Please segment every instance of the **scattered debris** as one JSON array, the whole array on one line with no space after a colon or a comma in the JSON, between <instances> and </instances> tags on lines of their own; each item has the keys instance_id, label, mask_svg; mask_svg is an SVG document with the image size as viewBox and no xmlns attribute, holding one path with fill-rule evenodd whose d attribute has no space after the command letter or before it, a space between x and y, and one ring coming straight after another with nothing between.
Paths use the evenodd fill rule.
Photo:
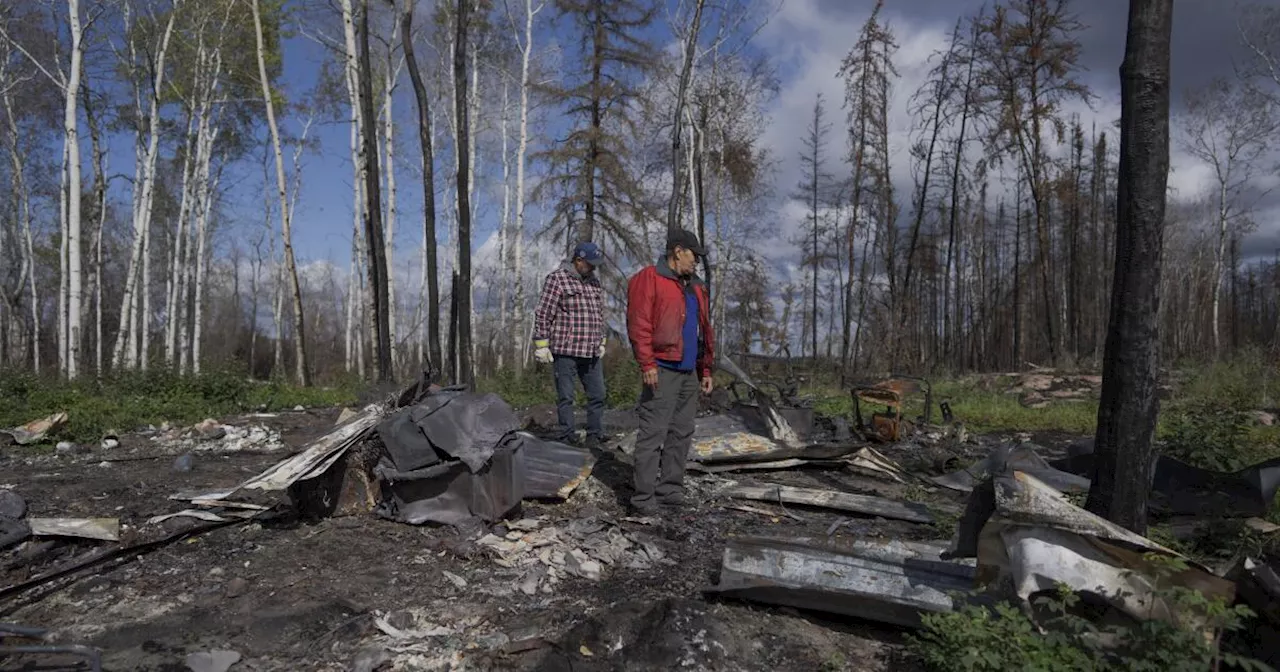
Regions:
<instances>
[{"instance_id":1,"label":"scattered debris","mask_svg":"<svg viewBox=\"0 0 1280 672\"><path fill-rule=\"evenodd\" d=\"M1012 469L1030 474L1058 490L1066 492L1088 492L1090 481L1086 478L1053 468L1049 463L1037 454L1035 445L1028 443L1006 442L992 450L986 458L964 469L930 478L932 482L947 488L963 492L971 492L975 485L995 474L1003 474Z\"/></svg>"},{"instance_id":2,"label":"scattered debris","mask_svg":"<svg viewBox=\"0 0 1280 672\"><path fill-rule=\"evenodd\" d=\"M69 417L66 412L60 412L41 419L35 420L23 425L6 430L0 430L0 433L9 434L17 445L28 445L40 442L47 436L55 433L67 424Z\"/></svg>"},{"instance_id":3,"label":"scattered debris","mask_svg":"<svg viewBox=\"0 0 1280 672\"><path fill-rule=\"evenodd\" d=\"M513 522L505 535L487 534L475 543L494 554L494 562L502 567L523 570L523 575L515 582L519 591L527 595L553 592L555 585L569 575L596 581L600 580L606 567L619 566L636 570L643 570L671 562L656 542L603 519L587 518L563 521L556 525L541 519L526 519Z\"/></svg>"},{"instance_id":4,"label":"scattered debris","mask_svg":"<svg viewBox=\"0 0 1280 672\"><path fill-rule=\"evenodd\" d=\"M175 459L172 467L175 472L184 473L192 471L194 467L194 459L192 455L188 453L180 456Z\"/></svg>"},{"instance_id":5,"label":"scattered debris","mask_svg":"<svg viewBox=\"0 0 1280 672\"><path fill-rule=\"evenodd\" d=\"M1031 475L1015 470L1009 475L996 475L990 484L974 488L969 507L958 528L956 550L948 557L977 557L977 583L982 586L1011 586L1015 595L1026 603L1032 594L1064 584L1077 591L1090 593L1133 618L1171 619L1173 611L1154 590L1156 566L1144 556L1149 552L1186 561L1189 568L1166 579L1170 584L1199 591L1209 598L1220 597L1232 602L1235 586L1184 556L1125 529L1070 503L1063 494Z\"/></svg>"},{"instance_id":6,"label":"scattered debris","mask_svg":"<svg viewBox=\"0 0 1280 672\"><path fill-rule=\"evenodd\" d=\"M356 417L357 413L349 407L344 407L339 414L339 415L334 424L338 426L345 424Z\"/></svg>"},{"instance_id":7,"label":"scattered debris","mask_svg":"<svg viewBox=\"0 0 1280 672\"><path fill-rule=\"evenodd\" d=\"M851 391L857 428L867 434L869 438L887 442L896 442L915 432L915 423L903 418L903 407L907 402L907 395L923 395L923 415L916 420L923 425L930 423L933 403L931 385L927 379L908 376L895 376L875 383L855 386ZM884 412L874 412L864 421L861 405L864 402L887 407Z\"/></svg>"},{"instance_id":8,"label":"scattered debris","mask_svg":"<svg viewBox=\"0 0 1280 672\"><path fill-rule=\"evenodd\" d=\"M776 522L780 518L784 517L799 521L804 519L786 510L780 510L775 512L757 507L739 504L725 506L726 509L735 510L749 513L753 513L771 518Z\"/></svg>"},{"instance_id":9,"label":"scattered debris","mask_svg":"<svg viewBox=\"0 0 1280 672\"><path fill-rule=\"evenodd\" d=\"M809 506L920 523L929 524L936 522L934 514L924 505L908 502L900 502L879 497L831 491L801 488L778 485L763 486L736 486L724 491L724 495L731 498Z\"/></svg>"},{"instance_id":10,"label":"scattered debris","mask_svg":"<svg viewBox=\"0 0 1280 672\"><path fill-rule=\"evenodd\" d=\"M240 661L241 656L237 651L219 650L214 651L191 653L186 658L186 666L193 672L226 672L233 666Z\"/></svg>"},{"instance_id":11,"label":"scattered debris","mask_svg":"<svg viewBox=\"0 0 1280 672\"><path fill-rule=\"evenodd\" d=\"M119 541L120 525L119 520L115 518L76 519L70 518L29 518L25 520L29 526L33 536L50 536L73 537L115 542Z\"/></svg>"},{"instance_id":12,"label":"scattered debris","mask_svg":"<svg viewBox=\"0 0 1280 672\"><path fill-rule=\"evenodd\" d=\"M347 449L370 432L381 418L381 407L372 404L350 423L312 443L310 447L274 465L258 475L228 490L191 496L175 495L174 499L189 499L193 504L218 506L242 490L281 491L298 481L316 477L327 471Z\"/></svg>"},{"instance_id":13,"label":"scattered debris","mask_svg":"<svg viewBox=\"0 0 1280 672\"><path fill-rule=\"evenodd\" d=\"M22 645L10 645L4 643L5 638L12 637L27 639L43 640L47 639L48 631L42 628L0 623L0 658L12 655L55 655L62 654L80 657L87 661L92 672L101 672L101 656L98 650L87 646L54 644Z\"/></svg>"},{"instance_id":14,"label":"scattered debris","mask_svg":"<svg viewBox=\"0 0 1280 672\"><path fill-rule=\"evenodd\" d=\"M26 515L27 509L27 504L24 498L12 491L7 489L0 489L0 518L6 519L17 520L22 518Z\"/></svg>"},{"instance_id":15,"label":"scattered debris","mask_svg":"<svg viewBox=\"0 0 1280 672\"><path fill-rule=\"evenodd\" d=\"M847 459L848 467L875 477L888 479L900 483L905 483L906 472L892 460L870 447L863 447Z\"/></svg>"},{"instance_id":16,"label":"scattered debris","mask_svg":"<svg viewBox=\"0 0 1280 672\"><path fill-rule=\"evenodd\" d=\"M708 592L756 601L853 616L908 627L919 627L922 612L946 612L953 608L950 592L970 590L975 574L974 565L940 559L945 547L894 540L886 542L743 537L729 539L724 552L719 583Z\"/></svg>"}]
</instances>

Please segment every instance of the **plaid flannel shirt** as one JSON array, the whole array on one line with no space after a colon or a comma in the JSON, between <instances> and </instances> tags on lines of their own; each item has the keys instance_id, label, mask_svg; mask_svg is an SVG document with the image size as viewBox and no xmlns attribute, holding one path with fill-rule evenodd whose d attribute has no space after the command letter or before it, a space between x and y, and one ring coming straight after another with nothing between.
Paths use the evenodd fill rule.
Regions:
<instances>
[{"instance_id":1,"label":"plaid flannel shirt","mask_svg":"<svg viewBox=\"0 0 1280 672\"><path fill-rule=\"evenodd\" d=\"M568 264L547 275L535 315L534 340L548 340L551 351L557 355L590 358L596 357L605 338L604 307L603 290L598 279L594 275L584 279Z\"/></svg>"}]
</instances>

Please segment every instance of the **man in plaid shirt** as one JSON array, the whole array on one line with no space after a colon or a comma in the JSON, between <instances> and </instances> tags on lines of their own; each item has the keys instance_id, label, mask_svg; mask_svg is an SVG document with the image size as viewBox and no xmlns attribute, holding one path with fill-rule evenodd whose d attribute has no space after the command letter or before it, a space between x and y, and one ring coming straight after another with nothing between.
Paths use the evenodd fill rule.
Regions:
<instances>
[{"instance_id":1,"label":"man in plaid shirt","mask_svg":"<svg viewBox=\"0 0 1280 672\"><path fill-rule=\"evenodd\" d=\"M605 390L602 362L606 342L603 291L594 269L603 261L603 255L596 243L584 242L577 245L570 261L547 275L535 316L534 335L535 361L552 365L557 393L557 414L561 441L569 442L575 430L574 401L577 379L581 380L587 396L587 448L598 447L603 436L602 418L605 401Z\"/></svg>"}]
</instances>

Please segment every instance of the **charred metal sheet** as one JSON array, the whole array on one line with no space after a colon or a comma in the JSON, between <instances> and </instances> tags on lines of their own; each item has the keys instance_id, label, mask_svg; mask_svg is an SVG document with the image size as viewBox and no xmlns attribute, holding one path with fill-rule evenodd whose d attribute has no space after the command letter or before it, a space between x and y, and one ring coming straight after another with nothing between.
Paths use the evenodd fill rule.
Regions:
<instances>
[{"instance_id":1,"label":"charred metal sheet","mask_svg":"<svg viewBox=\"0 0 1280 672\"><path fill-rule=\"evenodd\" d=\"M495 394L483 394L459 391L443 391L429 396L418 405L410 409L410 417L421 429L435 451L462 461L476 474L488 461L494 447L508 434L520 428L519 419L507 403ZM397 462L397 469L410 471L418 467L407 467Z\"/></svg>"},{"instance_id":2,"label":"charred metal sheet","mask_svg":"<svg viewBox=\"0 0 1280 672\"><path fill-rule=\"evenodd\" d=\"M84 658L92 672L101 672L101 655L97 649L87 646L71 644L34 644L14 645L0 644L0 659L13 655L57 655L62 654ZM48 633L47 629L20 625L0 623L0 643L7 637L14 637L41 641L45 640Z\"/></svg>"},{"instance_id":3,"label":"charred metal sheet","mask_svg":"<svg viewBox=\"0 0 1280 672\"><path fill-rule=\"evenodd\" d=\"M595 456L588 451L561 443L541 440L528 433L520 432L515 435L521 441L522 447L518 454L523 464L524 484L524 497L528 499L567 499L574 490L591 475L596 461Z\"/></svg>"},{"instance_id":4,"label":"charred metal sheet","mask_svg":"<svg viewBox=\"0 0 1280 672\"><path fill-rule=\"evenodd\" d=\"M417 470L438 463L440 458L420 426L414 421L412 414L415 408L410 407L399 410L378 424L377 429L378 434L389 455L398 468L405 471Z\"/></svg>"},{"instance_id":5,"label":"charred metal sheet","mask_svg":"<svg viewBox=\"0 0 1280 672\"><path fill-rule=\"evenodd\" d=\"M71 518L28 518L25 522L29 525L32 536L54 536L71 537L110 541L118 541L120 529L119 519L114 518L75 519Z\"/></svg>"},{"instance_id":6,"label":"charred metal sheet","mask_svg":"<svg viewBox=\"0 0 1280 672\"><path fill-rule=\"evenodd\" d=\"M1269 565L1260 563L1251 558L1243 558L1227 576L1236 581L1240 596L1253 610L1276 626L1280 626L1280 575Z\"/></svg>"},{"instance_id":7,"label":"charred metal sheet","mask_svg":"<svg viewBox=\"0 0 1280 672\"><path fill-rule=\"evenodd\" d=\"M49 434L57 431L68 422L68 415L64 412L60 412L41 419L35 420L23 425L9 429L0 430L0 432L9 434L17 445L27 445L39 442Z\"/></svg>"},{"instance_id":8,"label":"charred metal sheet","mask_svg":"<svg viewBox=\"0 0 1280 672\"><path fill-rule=\"evenodd\" d=\"M796 505L802 505L927 524L935 522L935 517L925 505L908 502L902 502L878 497L831 491L770 485L766 486L737 486L724 491L725 495L732 498Z\"/></svg>"},{"instance_id":9,"label":"charred metal sheet","mask_svg":"<svg viewBox=\"0 0 1280 672\"><path fill-rule=\"evenodd\" d=\"M1218 472L1200 468L1161 454L1156 460L1153 470L1151 508L1177 515L1192 515L1204 517L1224 516L1235 517L1264 516L1269 509L1280 486L1280 458L1266 461L1232 472ZM1075 455L1048 463L1053 467L1088 479L1092 477L1094 461L1091 446L1081 446Z\"/></svg>"},{"instance_id":10,"label":"charred metal sheet","mask_svg":"<svg viewBox=\"0 0 1280 672\"><path fill-rule=\"evenodd\" d=\"M905 472L894 462L879 452L868 446L860 449L848 459L848 464L851 468L877 476L886 478L901 483L905 482Z\"/></svg>"},{"instance_id":11,"label":"charred metal sheet","mask_svg":"<svg viewBox=\"0 0 1280 672\"><path fill-rule=\"evenodd\" d=\"M946 488L963 492L971 492L977 484L993 475L1003 474L1010 470L1015 470L1030 474L1054 488L1066 492L1088 492L1090 481L1086 478L1056 469L1034 451L1032 444L1008 442L994 448L987 457L969 467L931 478L931 481Z\"/></svg>"},{"instance_id":12,"label":"charred metal sheet","mask_svg":"<svg viewBox=\"0 0 1280 672\"><path fill-rule=\"evenodd\" d=\"M940 559L941 546L892 540L887 542L749 538L730 538L724 551L719 582L710 592L749 600L852 616L908 627L919 627L921 613L951 611L954 607L950 592L971 590L974 578L973 562L948 562Z\"/></svg>"},{"instance_id":13,"label":"charred metal sheet","mask_svg":"<svg viewBox=\"0 0 1280 672\"><path fill-rule=\"evenodd\" d=\"M802 467L837 468L844 466L845 462L838 460L813 460L793 458L763 462L732 462L705 464L691 461L687 463L687 469L703 473L718 473L755 470L762 471L788 469Z\"/></svg>"},{"instance_id":14,"label":"charred metal sheet","mask_svg":"<svg viewBox=\"0 0 1280 672\"><path fill-rule=\"evenodd\" d=\"M1197 591L1210 598L1222 597L1229 602L1234 598L1235 585L1182 555L1072 504L1063 494L1029 474L1014 470L1011 475L1001 475L975 489L957 532L958 552L950 557L972 556L975 549L978 562L977 580L980 584L1011 586L1017 597L1025 601L1033 594L1064 584L1077 591L1091 593L1117 609L1139 619L1171 619L1174 610L1154 591L1156 567L1146 554L1151 553L1186 560L1188 568L1166 579L1173 585Z\"/></svg>"},{"instance_id":15,"label":"charred metal sheet","mask_svg":"<svg viewBox=\"0 0 1280 672\"><path fill-rule=\"evenodd\" d=\"M810 460L833 460L857 451L857 447L846 443L821 443L798 446L789 446L752 431L738 418L728 414L718 414L697 419L692 447L688 456L688 462L715 465L731 463L774 462L791 459Z\"/></svg>"},{"instance_id":16,"label":"charred metal sheet","mask_svg":"<svg viewBox=\"0 0 1280 672\"><path fill-rule=\"evenodd\" d=\"M382 418L383 407L371 404L349 422L314 442L305 450L277 463L258 475L228 490L190 496L192 503L199 505L227 506L225 500L242 490L280 491L286 489L295 482L318 476L328 471L349 448L370 434ZM175 498L188 499L184 494Z\"/></svg>"},{"instance_id":17,"label":"charred metal sheet","mask_svg":"<svg viewBox=\"0 0 1280 672\"><path fill-rule=\"evenodd\" d=\"M379 501L379 487L372 473L383 453L383 444L375 440L365 440L343 454L328 471L319 476L292 484L288 489L288 495L296 510L305 516L314 518L337 517L365 514L372 512Z\"/></svg>"},{"instance_id":18,"label":"charred metal sheet","mask_svg":"<svg viewBox=\"0 0 1280 672\"><path fill-rule=\"evenodd\" d=\"M439 523L459 526L476 519L489 523L497 521L516 509L524 495L523 463L518 454L523 444L517 440L507 440L492 451L490 458L480 470L474 472L461 460L445 462L412 472L399 472L389 460L384 460L374 470L382 485L383 498L375 512L382 517L409 524Z\"/></svg>"}]
</instances>

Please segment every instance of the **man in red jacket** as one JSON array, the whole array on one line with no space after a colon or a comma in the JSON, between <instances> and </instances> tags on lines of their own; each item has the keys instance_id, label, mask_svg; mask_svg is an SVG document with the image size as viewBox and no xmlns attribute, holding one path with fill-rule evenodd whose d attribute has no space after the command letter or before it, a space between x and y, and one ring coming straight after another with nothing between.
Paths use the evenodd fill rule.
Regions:
<instances>
[{"instance_id":1,"label":"man in red jacket","mask_svg":"<svg viewBox=\"0 0 1280 672\"><path fill-rule=\"evenodd\" d=\"M704 394L711 394L714 356L714 336L709 317L709 302L705 284L695 274L697 262L706 252L696 236L685 229L669 232L665 252L656 265L646 267L628 281L627 327L629 339L642 376L643 388L638 408L639 427L635 448L635 493L630 503L641 514L654 514L661 506L678 507L684 504L684 466L691 445L699 390Z\"/></svg>"}]
</instances>

